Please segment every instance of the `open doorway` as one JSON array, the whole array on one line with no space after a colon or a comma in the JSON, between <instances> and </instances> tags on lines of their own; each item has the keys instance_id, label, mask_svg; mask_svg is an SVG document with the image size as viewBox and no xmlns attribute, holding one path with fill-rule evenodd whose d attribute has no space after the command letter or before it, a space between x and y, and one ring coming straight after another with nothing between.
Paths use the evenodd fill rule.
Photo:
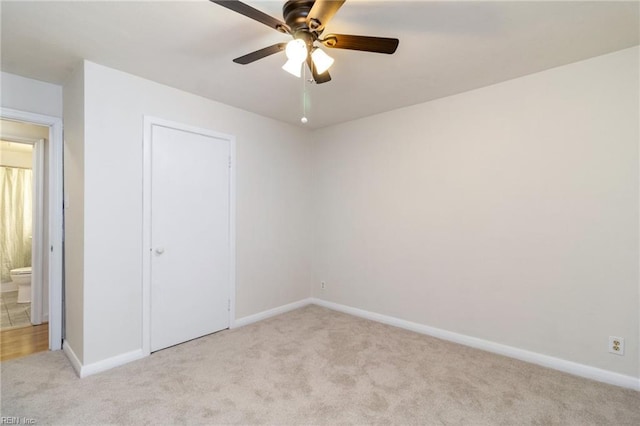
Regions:
<instances>
[{"instance_id":1,"label":"open doorway","mask_svg":"<svg viewBox=\"0 0 640 426\"><path fill-rule=\"evenodd\" d=\"M48 300L49 287L48 272L48 260L44 248L48 246L46 205L47 201L45 160L49 127L7 120L0 120L0 127L0 221L0 263L1 295L0 330L10 329L47 323L49 307L43 300Z\"/></svg>"},{"instance_id":2,"label":"open doorway","mask_svg":"<svg viewBox=\"0 0 640 426\"><path fill-rule=\"evenodd\" d=\"M30 328L37 329L40 342L38 348L56 350L61 348L62 334L62 133L61 119L2 108L0 116L0 196L2 200L0 211L0 257L2 296L0 328L3 336L3 356L5 351L7 333L14 333ZM41 343L44 338L46 345Z\"/></svg>"}]
</instances>

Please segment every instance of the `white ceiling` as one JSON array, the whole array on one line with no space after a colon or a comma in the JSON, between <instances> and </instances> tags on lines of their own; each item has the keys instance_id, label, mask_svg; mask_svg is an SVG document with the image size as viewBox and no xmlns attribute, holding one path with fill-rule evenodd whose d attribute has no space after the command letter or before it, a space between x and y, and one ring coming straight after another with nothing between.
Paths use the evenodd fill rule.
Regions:
<instances>
[{"instance_id":1,"label":"white ceiling","mask_svg":"<svg viewBox=\"0 0 640 426\"><path fill-rule=\"evenodd\" d=\"M640 2L581 2L382 1L348 0L329 24L325 33L340 33L400 38L400 45L394 56L333 49L324 49L337 60L331 70L333 81L320 85L308 84L309 126L316 128L439 98L640 44ZM298 124L302 113L302 82L279 68L285 61L284 52L244 66L232 63L234 58L278 42L287 41L288 36L206 0L195 1L15 2L1 1L1 64L4 71L61 85L72 69L83 58L272 118ZM281 20L282 1L253 1L245 2Z\"/></svg>"}]
</instances>

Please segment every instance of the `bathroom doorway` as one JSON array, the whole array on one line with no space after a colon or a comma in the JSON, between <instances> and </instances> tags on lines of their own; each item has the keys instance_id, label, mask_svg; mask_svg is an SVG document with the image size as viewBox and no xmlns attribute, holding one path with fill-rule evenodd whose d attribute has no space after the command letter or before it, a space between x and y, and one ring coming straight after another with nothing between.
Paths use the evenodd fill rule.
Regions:
<instances>
[{"instance_id":1,"label":"bathroom doorway","mask_svg":"<svg viewBox=\"0 0 640 426\"><path fill-rule=\"evenodd\" d=\"M0 307L2 319L3 353L6 345L6 333L14 333L22 330L37 329L39 337L43 336L43 327L47 330L48 350L62 349L62 240L63 232L62 199L62 123L59 118L5 108L0 108L0 165L3 175L0 175L0 243L0 264L2 268L1 291L2 303ZM43 348L40 342L37 348Z\"/></svg>"},{"instance_id":2,"label":"bathroom doorway","mask_svg":"<svg viewBox=\"0 0 640 426\"><path fill-rule=\"evenodd\" d=\"M49 287L47 278L48 262L44 252L47 240L45 233L45 178L46 174L44 158L49 131L48 127L2 119L0 123L0 211L0 261L1 294L0 331L41 324L48 321L48 304L43 304L43 300L47 300Z\"/></svg>"}]
</instances>

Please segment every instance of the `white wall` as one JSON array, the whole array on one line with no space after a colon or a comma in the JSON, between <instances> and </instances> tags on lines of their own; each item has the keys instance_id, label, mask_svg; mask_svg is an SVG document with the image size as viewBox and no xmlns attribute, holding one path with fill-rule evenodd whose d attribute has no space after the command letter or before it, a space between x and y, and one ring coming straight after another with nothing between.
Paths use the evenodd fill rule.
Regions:
<instances>
[{"instance_id":1,"label":"white wall","mask_svg":"<svg viewBox=\"0 0 640 426\"><path fill-rule=\"evenodd\" d=\"M0 75L1 107L8 108L51 116L56 117L62 117L63 106L61 86L27 78L9 73L3 72Z\"/></svg>"},{"instance_id":2,"label":"white wall","mask_svg":"<svg viewBox=\"0 0 640 426\"><path fill-rule=\"evenodd\" d=\"M84 267L85 247L84 216L85 185L84 181L85 173L85 126L84 122L85 106L84 81L84 67L78 67L66 81L64 87L64 154L65 230L65 258L64 269L65 283L64 287L65 337L65 344L69 346L81 362L84 357L84 322L85 318L84 287L85 272Z\"/></svg>"},{"instance_id":3,"label":"white wall","mask_svg":"<svg viewBox=\"0 0 640 426\"><path fill-rule=\"evenodd\" d=\"M237 199L236 308L237 318L250 315L308 297L311 278L310 245L310 145L301 129L89 62L84 62L84 248L79 244L67 250L67 257L84 257L83 298L83 352L81 360L86 365L141 349L142 211L142 158L143 118L145 114L237 136ZM71 119L65 110L65 120Z\"/></svg>"},{"instance_id":4,"label":"white wall","mask_svg":"<svg viewBox=\"0 0 640 426\"><path fill-rule=\"evenodd\" d=\"M0 105L4 108L61 118L63 113L62 86L44 82L8 73L0 72ZM48 255L43 255L42 260L43 282L43 321L49 321L49 272L50 268ZM43 233L45 237L42 247L48 247L52 244L49 240L50 232L50 213L49 208L45 206L43 218ZM47 133L44 151L44 168L43 172L47 179L51 178L49 167L49 156L53 148ZM44 204L48 207L51 194L49 184L44 185ZM14 126L8 125L2 127L13 131Z\"/></svg>"},{"instance_id":5,"label":"white wall","mask_svg":"<svg viewBox=\"0 0 640 426\"><path fill-rule=\"evenodd\" d=\"M86 61L65 86L65 189L71 200L66 212L66 338L83 364L93 363L141 348L142 120L144 113L237 136L237 319L312 296L629 375L639 376L638 201L638 51L637 47L459 95L315 131L310 135L303 130ZM40 95L5 96L7 77L23 85L22 77L3 74L2 106L55 115L56 101L38 101ZM605 352L609 334L627 337L627 354L620 358ZM319 291L319 280L327 281L327 290Z\"/></svg>"},{"instance_id":6,"label":"white wall","mask_svg":"<svg viewBox=\"0 0 640 426\"><path fill-rule=\"evenodd\" d=\"M316 234L313 295L326 300L632 376L639 377L638 155L639 127L638 51L636 47L462 94L319 130L314 133ZM626 337L625 357L607 353L608 335ZM326 280L327 289L320 292L319 281Z\"/></svg>"}]
</instances>

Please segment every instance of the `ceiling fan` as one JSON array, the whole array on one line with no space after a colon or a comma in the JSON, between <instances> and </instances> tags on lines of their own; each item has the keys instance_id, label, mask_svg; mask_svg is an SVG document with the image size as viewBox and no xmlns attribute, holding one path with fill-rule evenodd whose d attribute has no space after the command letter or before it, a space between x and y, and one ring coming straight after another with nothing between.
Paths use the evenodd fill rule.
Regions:
<instances>
[{"instance_id":1,"label":"ceiling fan","mask_svg":"<svg viewBox=\"0 0 640 426\"><path fill-rule=\"evenodd\" d=\"M302 65L306 62L316 83L324 83L331 80L328 70L335 60L314 44L317 42L328 48L346 49L370 52L392 54L397 50L399 39L366 36L337 34L330 34L322 36L325 27L346 0L287 0L283 7L283 14L284 22L270 16L238 0L209 0L215 3L262 23L280 32L290 34L294 39L286 43L278 43L234 59L235 63L245 65L284 50L288 59L282 69L300 78Z\"/></svg>"}]
</instances>

